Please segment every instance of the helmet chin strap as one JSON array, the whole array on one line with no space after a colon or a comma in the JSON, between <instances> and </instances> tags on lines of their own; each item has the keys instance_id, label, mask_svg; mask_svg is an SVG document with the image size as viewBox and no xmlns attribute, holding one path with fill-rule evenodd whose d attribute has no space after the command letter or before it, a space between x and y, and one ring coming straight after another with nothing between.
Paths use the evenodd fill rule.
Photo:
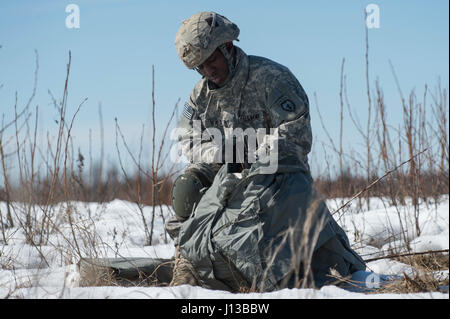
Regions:
<instances>
[{"instance_id":1,"label":"helmet chin strap","mask_svg":"<svg viewBox=\"0 0 450 319\"><path fill-rule=\"evenodd\" d=\"M225 44L223 44L218 47L218 48L221 52L227 61L228 67L229 72L226 80L224 83L224 84L228 82L233 76L235 72L235 67L233 59L233 55L232 50L229 52Z\"/></svg>"}]
</instances>

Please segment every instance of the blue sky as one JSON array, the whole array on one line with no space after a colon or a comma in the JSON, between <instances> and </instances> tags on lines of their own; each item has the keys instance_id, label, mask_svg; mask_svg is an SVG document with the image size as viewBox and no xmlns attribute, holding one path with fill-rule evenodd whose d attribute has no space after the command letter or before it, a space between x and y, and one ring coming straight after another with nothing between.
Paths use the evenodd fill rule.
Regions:
<instances>
[{"instance_id":1,"label":"blue sky","mask_svg":"<svg viewBox=\"0 0 450 319\"><path fill-rule=\"evenodd\" d=\"M157 131L161 134L178 99L183 104L199 76L193 71L186 69L177 56L174 46L174 38L181 21L199 11L211 10L223 14L238 25L241 31L239 46L249 54L265 56L289 67L299 80L310 98L314 139L316 143L328 141L319 121L314 100L316 94L323 118L330 133L337 138L339 130L339 85L341 62L344 57L348 96L352 107L363 123L367 113L367 99L365 85L365 47L364 8L370 3L378 5L380 12L380 28L369 29L370 80L372 88L377 77L384 91L389 119L394 123L402 120L400 100L389 63L392 62L404 93L415 89L419 97L426 83L433 88L440 77L442 87L448 88L449 34L448 1L444 0L319 1L186 1L38 0L24 0L12 1L0 0L0 87L0 114L11 120L14 113L15 92L17 91L19 106L24 106L32 91L35 63L35 49L39 55L38 87L33 105L40 105L40 137L45 140L45 131L56 131L56 115L48 90L59 100L63 90L68 53L71 49L72 63L69 86L69 116L73 113L82 100L88 98L77 117L73 128L74 142L86 155L88 151L89 130L91 130L94 147L98 147L100 137L98 107L101 102L105 132L105 151L110 161L115 159L115 117L132 149L137 152L142 125L151 128L152 65L155 69L155 88ZM80 7L80 29L66 29L66 6L72 3ZM344 131L346 145L357 148L361 139L349 121ZM150 143L150 131L146 132L146 144Z\"/></svg>"}]
</instances>

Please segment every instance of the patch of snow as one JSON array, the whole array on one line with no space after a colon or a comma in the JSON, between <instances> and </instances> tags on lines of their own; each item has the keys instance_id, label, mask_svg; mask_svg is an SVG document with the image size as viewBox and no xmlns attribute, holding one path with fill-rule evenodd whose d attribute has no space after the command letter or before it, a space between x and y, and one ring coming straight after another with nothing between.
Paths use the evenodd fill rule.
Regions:
<instances>
[{"instance_id":1,"label":"patch of snow","mask_svg":"<svg viewBox=\"0 0 450 319\"><path fill-rule=\"evenodd\" d=\"M231 293L186 285L174 287L118 287L114 286L94 287L79 287L80 277L76 264L80 257L141 257L172 258L175 253L173 242L165 232L163 219L167 220L172 214L170 207L138 207L136 204L120 200L114 200L108 203L92 203L72 202L65 204L55 205L51 210L51 215L58 219L58 230L53 229L47 235L48 240L41 245L31 245L25 241L26 237L21 227L5 228L4 233L7 240L0 239L0 298L79 298L152 299L156 298L175 299L322 299L350 298L354 299L427 298L449 298L448 289L441 292L410 294L381 294L352 291L334 286L324 286L320 290L308 289L283 289L278 291L262 293ZM390 204L388 199L373 198L370 202L370 210L367 210L367 203L354 201L342 212L334 216L347 233L353 247L364 259L384 256L394 251L398 252L405 251L406 244L402 231L407 228L407 239L413 251L449 249L449 199L446 194L437 200L422 201L419 206L419 214L420 236L415 229L414 209L409 200L406 205L395 207ZM381 259L367 263L368 272L360 274L360 281L365 280L371 271L376 274L398 276L413 274L414 269L410 266L391 259ZM331 212L336 209L349 199L326 200ZM154 215L153 226L152 245L148 245L149 232L145 229L143 219L149 228ZM448 270L433 273L436 278L448 278ZM72 230L65 213L69 207L72 213ZM16 220L20 217L21 204L13 204L18 213L14 215ZM0 210L6 210L6 204L0 201ZM38 215L42 213L38 208L33 208Z\"/></svg>"}]
</instances>

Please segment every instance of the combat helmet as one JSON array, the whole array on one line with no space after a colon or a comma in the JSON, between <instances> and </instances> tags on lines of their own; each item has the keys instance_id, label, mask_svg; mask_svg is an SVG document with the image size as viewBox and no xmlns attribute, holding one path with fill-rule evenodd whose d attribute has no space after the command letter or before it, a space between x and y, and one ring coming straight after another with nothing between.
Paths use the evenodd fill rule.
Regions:
<instances>
[{"instance_id":1,"label":"combat helmet","mask_svg":"<svg viewBox=\"0 0 450 319\"><path fill-rule=\"evenodd\" d=\"M214 12L198 12L188 19L183 21L176 35L175 44L178 55L185 65L190 69L195 69L200 65L219 47L228 60L227 53L221 47L224 43L237 40L240 32L239 28L225 17Z\"/></svg>"}]
</instances>

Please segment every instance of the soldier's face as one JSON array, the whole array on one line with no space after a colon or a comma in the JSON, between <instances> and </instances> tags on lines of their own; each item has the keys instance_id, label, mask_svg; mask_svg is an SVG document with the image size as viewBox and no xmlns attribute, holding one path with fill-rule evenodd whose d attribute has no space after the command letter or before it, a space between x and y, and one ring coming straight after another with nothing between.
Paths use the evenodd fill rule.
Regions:
<instances>
[{"instance_id":1,"label":"soldier's face","mask_svg":"<svg viewBox=\"0 0 450 319\"><path fill-rule=\"evenodd\" d=\"M198 66L198 71L209 80L216 84L219 87L224 84L228 76L229 71L227 61L226 59L220 51L220 50L216 49L207 60Z\"/></svg>"}]
</instances>

